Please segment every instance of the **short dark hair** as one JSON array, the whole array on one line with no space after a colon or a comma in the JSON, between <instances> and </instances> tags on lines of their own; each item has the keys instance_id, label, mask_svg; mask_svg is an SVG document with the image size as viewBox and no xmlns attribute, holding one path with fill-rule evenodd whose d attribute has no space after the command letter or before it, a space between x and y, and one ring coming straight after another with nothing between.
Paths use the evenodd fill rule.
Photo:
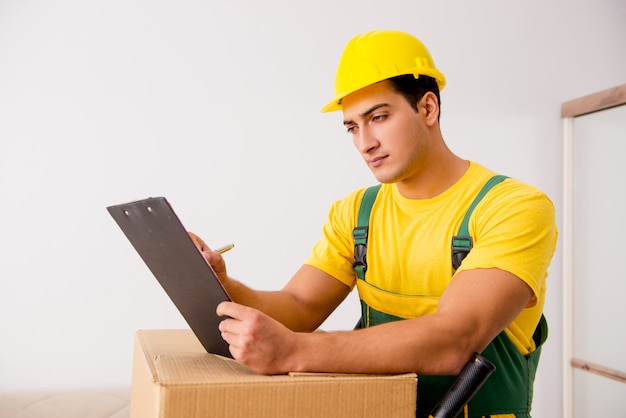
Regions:
<instances>
[{"instance_id":1,"label":"short dark hair","mask_svg":"<svg viewBox=\"0 0 626 418\"><path fill-rule=\"evenodd\" d=\"M436 80L430 76L421 75L417 78L411 74L406 75L400 75L389 79L395 91L404 96L407 101L414 109L417 113L418 109L417 104L427 92L431 92L435 94L437 98L440 109L441 107L441 102L439 89Z\"/></svg>"}]
</instances>

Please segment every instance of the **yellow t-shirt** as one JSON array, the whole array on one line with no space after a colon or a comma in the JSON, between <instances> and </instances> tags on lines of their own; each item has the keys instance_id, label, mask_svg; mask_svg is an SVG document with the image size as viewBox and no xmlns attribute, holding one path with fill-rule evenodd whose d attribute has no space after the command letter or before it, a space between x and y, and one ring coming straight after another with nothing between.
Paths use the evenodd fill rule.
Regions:
<instances>
[{"instance_id":1,"label":"yellow t-shirt","mask_svg":"<svg viewBox=\"0 0 626 418\"><path fill-rule=\"evenodd\" d=\"M379 192L371 212L368 238L366 281L358 280L351 265L354 261L354 242L352 234L357 222L359 207L365 189L357 190L332 205L321 239L314 247L305 263L320 269L350 287L358 286L359 295L372 309L403 318L411 318L433 313L443 292L451 280L461 271L478 268L498 268L514 274L530 286L534 294L532 301L506 329L507 334L523 355L535 350L532 336L542 312L545 298L547 270L555 249L557 237L554 206L548 197L538 189L513 179L507 179L493 188L475 208L469 223L469 231L474 241L474 247L455 273L451 261L451 240L457 233L462 220L469 206L482 187L495 173L475 163L471 163L469 169L459 181L440 195L429 199L407 199L401 196L395 184L383 184Z\"/></svg>"}]
</instances>

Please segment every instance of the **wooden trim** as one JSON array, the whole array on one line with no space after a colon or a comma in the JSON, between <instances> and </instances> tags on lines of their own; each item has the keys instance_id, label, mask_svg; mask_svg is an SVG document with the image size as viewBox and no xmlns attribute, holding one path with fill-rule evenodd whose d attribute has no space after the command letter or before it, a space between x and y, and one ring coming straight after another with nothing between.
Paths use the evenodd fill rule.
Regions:
<instances>
[{"instance_id":1,"label":"wooden trim","mask_svg":"<svg viewBox=\"0 0 626 418\"><path fill-rule=\"evenodd\" d=\"M615 380L619 382L626 383L626 373L617 370L602 366L579 359L573 358L571 362L572 367L587 371L601 376Z\"/></svg>"},{"instance_id":2,"label":"wooden trim","mask_svg":"<svg viewBox=\"0 0 626 418\"><path fill-rule=\"evenodd\" d=\"M562 286L563 296L562 300L563 304L563 341L562 339L563 359L562 363L563 369L563 417L573 417L573 393L573 369L570 362L573 355L574 337L573 315L574 311L573 255L573 241L572 237L573 225L573 187L572 183L573 175L573 140L574 118L562 118L564 135L563 148L563 208L562 217L563 227L559 234L563 249L563 257L562 261L563 271L563 281Z\"/></svg>"},{"instance_id":3,"label":"wooden trim","mask_svg":"<svg viewBox=\"0 0 626 418\"><path fill-rule=\"evenodd\" d=\"M574 117L625 104L626 104L626 83L618 86L589 95L562 103L561 112L562 118L570 117Z\"/></svg>"}]
</instances>

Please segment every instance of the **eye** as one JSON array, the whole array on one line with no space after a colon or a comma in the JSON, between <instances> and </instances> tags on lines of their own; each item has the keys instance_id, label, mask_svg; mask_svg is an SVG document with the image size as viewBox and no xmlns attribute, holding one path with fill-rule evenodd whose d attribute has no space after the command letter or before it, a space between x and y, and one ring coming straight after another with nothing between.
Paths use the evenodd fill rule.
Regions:
<instances>
[{"instance_id":1,"label":"eye","mask_svg":"<svg viewBox=\"0 0 626 418\"><path fill-rule=\"evenodd\" d=\"M377 115L373 115L371 119L374 122L381 121L387 118L387 114L375 114Z\"/></svg>"},{"instance_id":2,"label":"eye","mask_svg":"<svg viewBox=\"0 0 626 418\"><path fill-rule=\"evenodd\" d=\"M357 125L346 125L346 132L349 134L354 134L357 129L358 129Z\"/></svg>"}]
</instances>

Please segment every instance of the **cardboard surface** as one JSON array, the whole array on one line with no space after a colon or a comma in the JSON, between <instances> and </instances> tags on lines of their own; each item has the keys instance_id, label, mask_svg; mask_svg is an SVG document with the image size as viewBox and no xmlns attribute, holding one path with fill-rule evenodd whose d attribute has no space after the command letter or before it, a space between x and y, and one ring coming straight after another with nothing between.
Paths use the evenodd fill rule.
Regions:
<instances>
[{"instance_id":1,"label":"cardboard surface","mask_svg":"<svg viewBox=\"0 0 626 418\"><path fill-rule=\"evenodd\" d=\"M415 374L390 375L362 375L299 373L272 376L262 375L231 359L207 353L190 330L141 330L136 333L134 354L130 412L131 418L256 417L260 418L327 417L415 417L417 378Z\"/></svg>"}]
</instances>

